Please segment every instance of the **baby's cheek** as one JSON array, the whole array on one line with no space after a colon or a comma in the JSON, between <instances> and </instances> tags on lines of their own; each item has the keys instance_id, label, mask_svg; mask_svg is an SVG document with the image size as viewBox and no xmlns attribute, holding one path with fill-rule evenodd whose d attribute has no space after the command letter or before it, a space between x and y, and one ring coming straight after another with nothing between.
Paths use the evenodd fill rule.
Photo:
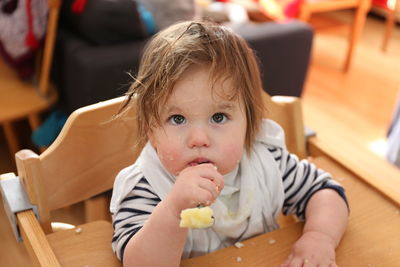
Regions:
<instances>
[{"instance_id":1,"label":"baby's cheek","mask_svg":"<svg viewBox=\"0 0 400 267\"><path fill-rule=\"evenodd\" d=\"M180 159L179 154L180 156L179 150L169 149L165 149L167 150L159 151L158 155L163 165L167 170L169 172L175 175L179 174L180 169L179 162L180 164Z\"/></svg>"},{"instance_id":2,"label":"baby's cheek","mask_svg":"<svg viewBox=\"0 0 400 267\"><path fill-rule=\"evenodd\" d=\"M242 157L243 149L242 147L238 148L235 148L230 151L228 155L229 155L229 160L235 164L238 164L240 161Z\"/></svg>"},{"instance_id":3,"label":"baby's cheek","mask_svg":"<svg viewBox=\"0 0 400 267\"><path fill-rule=\"evenodd\" d=\"M243 138L241 138L235 137L237 138L233 138L230 140L228 145L226 145L226 152L232 159L235 158L240 160L244 149L244 140L240 140Z\"/></svg>"},{"instance_id":4,"label":"baby's cheek","mask_svg":"<svg viewBox=\"0 0 400 267\"><path fill-rule=\"evenodd\" d=\"M243 147L237 146L237 143L236 145L232 145L226 148L224 152L224 170L220 170L226 173L224 173L224 174L228 173L234 169L239 163L242 157L242 156L244 149Z\"/></svg>"}]
</instances>

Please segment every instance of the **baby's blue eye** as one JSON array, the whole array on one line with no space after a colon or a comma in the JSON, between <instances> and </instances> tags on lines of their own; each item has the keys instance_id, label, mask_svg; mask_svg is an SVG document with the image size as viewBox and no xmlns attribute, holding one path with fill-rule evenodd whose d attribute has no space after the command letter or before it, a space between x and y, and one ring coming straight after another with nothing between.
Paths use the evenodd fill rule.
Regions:
<instances>
[{"instance_id":1,"label":"baby's blue eye","mask_svg":"<svg viewBox=\"0 0 400 267\"><path fill-rule=\"evenodd\" d=\"M227 116L225 114L221 113L214 113L216 114L212 115L212 118L211 118L213 122L218 123L222 123L226 121L227 120Z\"/></svg>"},{"instance_id":2,"label":"baby's blue eye","mask_svg":"<svg viewBox=\"0 0 400 267\"><path fill-rule=\"evenodd\" d=\"M168 121L173 124L175 125L179 125L185 123L186 121L185 117L181 115L173 115L169 117Z\"/></svg>"}]
</instances>

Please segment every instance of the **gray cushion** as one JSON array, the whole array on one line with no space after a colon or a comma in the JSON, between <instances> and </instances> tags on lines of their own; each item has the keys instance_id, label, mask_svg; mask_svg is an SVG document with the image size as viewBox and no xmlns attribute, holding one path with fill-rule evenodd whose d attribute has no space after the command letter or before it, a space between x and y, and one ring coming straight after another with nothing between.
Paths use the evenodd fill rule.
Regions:
<instances>
[{"instance_id":1,"label":"gray cushion","mask_svg":"<svg viewBox=\"0 0 400 267\"><path fill-rule=\"evenodd\" d=\"M74 0L67 0L63 2L62 17L63 23L66 23L82 36L91 42L99 45L120 43L144 38L148 35L138 13L137 9L136 2L132 0L88 0L83 12L81 13L75 13L70 9Z\"/></svg>"}]
</instances>

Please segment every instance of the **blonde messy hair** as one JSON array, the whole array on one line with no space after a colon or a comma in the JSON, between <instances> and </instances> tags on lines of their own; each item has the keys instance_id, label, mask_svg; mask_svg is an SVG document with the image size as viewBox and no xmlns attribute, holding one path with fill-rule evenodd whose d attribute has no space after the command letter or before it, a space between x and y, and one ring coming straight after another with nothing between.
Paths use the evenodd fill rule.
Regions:
<instances>
[{"instance_id":1,"label":"blonde messy hair","mask_svg":"<svg viewBox=\"0 0 400 267\"><path fill-rule=\"evenodd\" d=\"M241 99L244 106L247 122L245 142L247 152L252 145L261 123L262 115L262 102L261 94L262 88L259 70L256 58L252 50L248 45L245 40L226 27L209 22L188 21L175 24L156 34L146 47L140 65L138 74L127 93L127 99L120 110L128 108L133 97L136 103L139 142L142 146L147 140L147 135L156 126L161 125L160 114L160 107L164 106L172 92L175 84L189 67L196 65L209 67L213 85L216 81L230 79L234 86L232 95L228 97L232 99Z\"/></svg>"}]
</instances>

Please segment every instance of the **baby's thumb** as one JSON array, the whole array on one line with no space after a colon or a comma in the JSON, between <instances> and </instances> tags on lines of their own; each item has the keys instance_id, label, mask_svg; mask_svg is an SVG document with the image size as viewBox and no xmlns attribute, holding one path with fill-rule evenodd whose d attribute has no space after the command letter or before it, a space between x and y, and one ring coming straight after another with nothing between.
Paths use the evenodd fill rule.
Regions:
<instances>
[{"instance_id":1,"label":"baby's thumb","mask_svg":"<svg viewBox=\"0 0 400 267\"><path fill-rule=\"evenodd\" d=\"M283 263L278 267L288 267L291 259L292 259L293 255L291 254L290 254L287 259L286 259L284 263Z\"/></svg>"}]
</instances>

